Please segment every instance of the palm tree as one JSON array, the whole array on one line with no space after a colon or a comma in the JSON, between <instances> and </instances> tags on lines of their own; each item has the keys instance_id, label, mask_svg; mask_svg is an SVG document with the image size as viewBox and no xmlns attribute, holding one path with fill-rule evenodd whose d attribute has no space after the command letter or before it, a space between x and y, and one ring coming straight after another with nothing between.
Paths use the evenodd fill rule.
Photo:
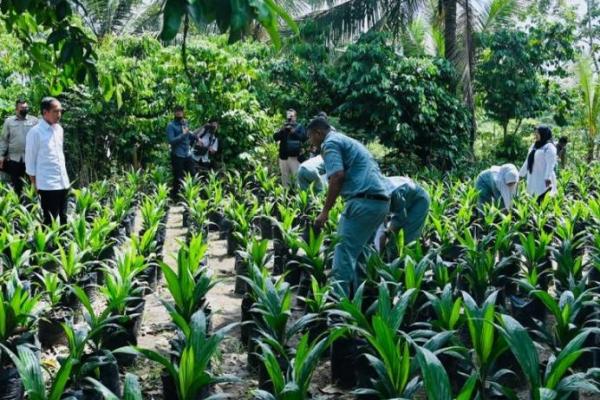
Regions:
<instances>
[{"instance_id":1,"label":"palm tree","mask_svg":"<svg viewBox=\"0 0 600 400\"><path fill-rule=\"evenodd\" d=\"M142 0L74 0L75 8L79 13L83 20L94 33L97 38L102 38L109 34L121 35L127 33L139 32L145 26L152 26L157 30L160 28L157 22L160 20L159 16L162 5L162 0L156 0L149 1Z\"/></svg>"},{"instance_id":2,"label":"palm tree","mask_svg":"<svg viewBox=\"0 0 600 400\"><path fill-rule=\"evenodd\" d=\"M436 45L438 54L443 54L445 58L452 62L462 79L463 94L466 105L470 109L472 117L471 144L474 143L476 130L475 119L475 105L473 85L476 66L477 33L492 30L510 21L523 5L524 0L343 0L339 1L325 0L312 0L313 6L327 5L328 8L312 12L302 17L303 20L309 20L321 27L325 31L332 42L342 42L354 40L363 33L370 30L386 30L398 35L408 31L410 36L413 18L420 13L429 14L431 27L432 40Z\"/></svg>"},{"instance_id":3,"label":"palm tree","mask_svg":"<svg viewBox=\"0 0 600 400\"><path fill-rule=\"evenodd\" d=\"M595 147L595 143L598 133L600 121L600 77L594 75L592 68L592 64L589 58L581 58L577 64L578 86L582 100L583 109L581 116L581 122L586 131L588 152L587 153L587 161L591 162L594 156Z\"/></svg>"}]
</instances>

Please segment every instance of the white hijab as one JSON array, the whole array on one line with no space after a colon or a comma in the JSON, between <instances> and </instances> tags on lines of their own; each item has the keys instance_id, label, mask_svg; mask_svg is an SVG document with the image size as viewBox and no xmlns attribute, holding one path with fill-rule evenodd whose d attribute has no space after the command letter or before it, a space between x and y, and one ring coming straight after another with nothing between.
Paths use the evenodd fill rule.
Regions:
<instances>
[{"instance_id":1,"label":"white hijab","mask_svg":"<svg viewBox=\"0 0 600 400\"><path fill-rule=\"evenodd\" d=\"M495 184L502 197L505 208L508 210L512 207L512 201L516 194L517 186L519 179L519 174L517 168L512 164L505 164L501 166L493 166L491 169L495 176ZM516 183L511 187L507 186L510 183Z\"/></svg>"}]
</instances>

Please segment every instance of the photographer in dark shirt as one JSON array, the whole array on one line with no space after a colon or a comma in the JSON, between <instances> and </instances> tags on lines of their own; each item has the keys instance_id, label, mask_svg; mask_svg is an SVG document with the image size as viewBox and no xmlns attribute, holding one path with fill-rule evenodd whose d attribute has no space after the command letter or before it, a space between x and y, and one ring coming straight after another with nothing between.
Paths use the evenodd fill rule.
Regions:
<instances>
[{"instance_id":1,"label":"photographer in dark shirt","mask_svg":"<svg viewBox=\"0 0 600 400\"><path fill-rule=\"evenodd\" d=\"M295 110L289 109L286 113L286 122L283 128L282 128L274 134L274 140L279 142L279 164L281 172L282 182L283 186L289 186L293 176L297 173L300 163L299 158L303 152L302 147L308 138L305 130L303 126L297 123L297 115Z\"/></svg>"}]
</instances>

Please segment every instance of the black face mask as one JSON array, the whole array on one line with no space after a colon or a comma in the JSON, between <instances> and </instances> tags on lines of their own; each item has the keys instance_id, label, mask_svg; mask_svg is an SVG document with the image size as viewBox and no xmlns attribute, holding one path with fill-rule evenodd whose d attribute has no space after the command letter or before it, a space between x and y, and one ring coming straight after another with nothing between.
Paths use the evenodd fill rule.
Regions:
<instances>
[{"instance_id":1,"label":"black face mask","mask_svg":"<svg viewBox=\"0 0 600 400\"><path fill-rule=\"evenodd\" d=\"M177 116L176 115L175 120L180 121L184 120L183 119L183 117L179 116Z\"/></svg>"},{"instance_id":2,"label":"black face mask","mask_svg":"<svg viewBox=\"0 0 600 400\"><path fill-rule=\"evenodd\" d=\"M19 113L19 115L23 118L25 118L27 115L29 110L27 109L21 109Z\"/></svg>"}]
</instances>

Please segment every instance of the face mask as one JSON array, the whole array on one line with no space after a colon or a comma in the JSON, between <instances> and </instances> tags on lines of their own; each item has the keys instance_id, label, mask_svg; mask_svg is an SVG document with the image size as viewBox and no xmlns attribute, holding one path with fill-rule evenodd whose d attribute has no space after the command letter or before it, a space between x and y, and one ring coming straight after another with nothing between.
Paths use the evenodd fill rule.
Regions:
<instances>
[{"instance_id":1,"label":"face mask","mask_svg":"<svg viewBox=\"0 0 600 400\"><path fill-rule=\"evenodd\" d=\"M29 110L27 109L21 109L19 113L19 115L23 118L25 118L27 115Z\"/></svg>"},{"instance_id":2,"label":"face mask","mask_svg":"<svg viewBox=\"0 0 600 400\"><path fill-rule=\"evenodd\" d=\"M177 116L176 115L175 120L180 121L184 120L183 119L183 117L181 116Z\"/></svg>"}]
</instances>

